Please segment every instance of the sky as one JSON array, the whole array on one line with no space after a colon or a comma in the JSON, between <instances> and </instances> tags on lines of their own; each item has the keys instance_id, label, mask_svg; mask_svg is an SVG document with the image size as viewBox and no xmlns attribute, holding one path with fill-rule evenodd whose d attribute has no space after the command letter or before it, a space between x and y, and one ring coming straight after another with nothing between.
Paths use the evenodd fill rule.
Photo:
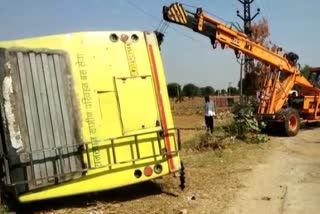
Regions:
<instances>
[{"instance_id":1,"label":"sky","mask_svg":"<svg viewBox=\"0 0 320 214\"><path fill-rule=\"evenodd\" d=\"M0 40L5 40L53 34L97 30L135 30L152 31L157 29L162 18L162 6L168 5L179 0L64 0L1 0L0 15ZM165 34L164 42L161 47L167 82L176 82L182 85L192 83L200 87L211 86L216 89L226 88L230 85L236 87L240 76L240 67L231 49L220 50L219 48L212 50L209 39L182 26L170 24ZM270 39L276 44L288 51L293 51L299 55L301 65L320 66L320 45L319 41L320 35L320 15L318 11L320 7L320 0L255 0L252 5L252 15L258 7L262 10L255 20L256 22L264 16L268 19L271 34ZM236 16L236 10L243 11L242 5L236 0L182 0L178 2L195 7L189 7L189 11L195 11L197 7L201 7L215 17L221 18L225 21L237 22L242 25L242 21Z\"/></svg>"}]
</instances>

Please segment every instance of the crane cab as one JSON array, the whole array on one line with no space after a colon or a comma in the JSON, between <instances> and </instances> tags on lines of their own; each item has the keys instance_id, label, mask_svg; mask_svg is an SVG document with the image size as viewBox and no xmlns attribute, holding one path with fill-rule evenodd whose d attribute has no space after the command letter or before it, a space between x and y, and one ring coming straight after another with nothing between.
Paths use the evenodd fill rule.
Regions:
<instances>
[{"instance_id":1,"label":"crane cab","mask_svg":"<svg viewBox=\"0 0 320 214\"><path fill-rule=\"evenodd\" d=\"M308 77L309 82L311 82L314 86L319 88L320 86L320 67L312 67L314 68L310 68L310 73Z\"/></svg>"}]
</instances>

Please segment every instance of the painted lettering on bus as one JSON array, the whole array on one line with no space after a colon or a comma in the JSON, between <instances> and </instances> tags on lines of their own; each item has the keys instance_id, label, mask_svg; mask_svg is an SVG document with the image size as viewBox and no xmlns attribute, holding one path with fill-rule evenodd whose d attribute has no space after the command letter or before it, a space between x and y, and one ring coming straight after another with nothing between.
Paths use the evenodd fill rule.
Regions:
<instances>
[{"instance_id":1,"label":"painted lettering on bus","mask_svg":"<svg viewBox=\"0 0 320 214\"><path fill-rule=\"evenodd\" d=\"M95 166L98 167L102 166L101 156L99 148L99 145L95 136L97 132L96 125L96 123L93 112L93 102L91 94L91 90L87 74L88 74L85 59L85 55L82 53L78 53L77 56L77 61L76 63L78 67L80 73L81 85L82 89L83 97L81 101L84 105L86 109L86 117L85 121L88 125L89 131L92 147L94 162Z\"/></svg>"},{"instance_id":2,"label":"painted lettering on bus","mask_svg":"<svg viewBox=\"0 0 320 214\"><path fill-rule=\"evenodd\" d=\"M138 66L137 66L135 54L133 44L129 42L126 42L125 45L125 47L127 58L130 74L133 77L138 76Z\"/></svg>"}]
</instances>

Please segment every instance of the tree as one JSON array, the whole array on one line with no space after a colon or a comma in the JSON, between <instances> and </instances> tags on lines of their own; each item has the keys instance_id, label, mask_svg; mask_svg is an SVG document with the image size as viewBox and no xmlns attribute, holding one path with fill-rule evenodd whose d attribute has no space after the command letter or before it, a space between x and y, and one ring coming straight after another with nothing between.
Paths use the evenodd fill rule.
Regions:
<instances>
[{"instance_id":1,"label":"tree","mask_svg":"<svg viewBox=\"0 0 320 214\"><path fill-rule=\"evenodd\" d=\"M270 36L269 25L268 20L264 17L262 17L262 19L256 23L253 23L251 26L251 39L257 43L261 44L262 45L266 45L266 39Z\"/></svg>"},{"instance_id":2,"label":"tree","mask_svg":"<svg viewBox=\"0 0 320 214\"><path fill-rule=\"evenodd\" d=\"M177 83L169 83L167 86L168 93L170 98L173 98L181 96L181 86Z\"/></svg>"},{"instance_id":3,"label":"tree","mask_svg":"<svg viewBox=\"0 0 320 214\"><path fill-rule=\"evenodd\" d=\"M265 73L269 71L267 65L263 62L257 61L253 61L252 59L251 66L251 70L250 72L245 74L245 78L243 80L243 93L247 95L255 95L256 91L262 88L263 86L264 81ZM252 40L261 45L274 52L278 52L280 49L277 45L273 44L269 38L270 34L268 21L264 16L259 22L255 23L253 23L251 27L252 35Z\"/></svg>"},{"instance_id":4,"label":"tree","mask_svg":"<svg viewBox=\"0 0 320 214\"><path fill-rule=\"evenodd\" d=\"M230 86L229 88L228 86L227 92L228 90L228 94L233 96L234 95L238 95L239 93L239 92L238 88Z\"/></svg>"},{"instance_id":5,"label":"tree","mask_svg":"<svg viewBox=\"0 0 320 214\"><path fill-rule=\"evenodd\" d=\"M310 73L310 66L308 65L304 65L304 66L300 71L302 75L306 78L308 78Z\"/></svg>"},{"instance_id":6,"label":"tree","mask_svg":"<svg viewBox=\"0 0 320 214\"><path fill-rule=\"evenodd\" d=\"M214 88L210 86L205 86L207 87L200 88L200 94L203 96L207 96L214 95L215 93L215 92Z\"/></svg>"},{"instance_id":7,"label":"tree","mask_svg":"<svg viewBox=\"0 0 320 214\"><path fill-rule=\"evenodd\" d=\"M302 75L303 76L307 79L308 79L310 72L310 66L308 65L304 65L304 66L300 71ZM297 85L296 84L293 88L293 90L301 91L299 90L301 90L301 86Z\"/></svg>"},{"instance_id":8,"label":"tree","mask_svg":"<svg viewBox=\"0 0 320 214\"><path fill-rule=\"evenodd\" d=\"M258 75L256 73L252 72L246 74L244 79L243 80L243 94L250 96L255 95L257 90L259 89L255 83Z\"/></svg>"},{"instance_id":9,"label":"tree","mask_svg":"<svg viewBox=\"0 0 320 214\"><path fill-rule=\"evenodd\" d=\"M227 95L227 91L224 89L221 90L221 95Z\"/></svg>"},{"instance_id":10,"label":"tree","mask_svg":"<svg viewBox=\"0 0 320 214\"><path fill-rule=\"evenodd\" d=\"M197 96L199 94L200 90L198 87L191 83L190 83L188 84L187 84L184 86L182 91L184 96L186 96L190 98L191 97Z\"/></svg>"}]
</instances>

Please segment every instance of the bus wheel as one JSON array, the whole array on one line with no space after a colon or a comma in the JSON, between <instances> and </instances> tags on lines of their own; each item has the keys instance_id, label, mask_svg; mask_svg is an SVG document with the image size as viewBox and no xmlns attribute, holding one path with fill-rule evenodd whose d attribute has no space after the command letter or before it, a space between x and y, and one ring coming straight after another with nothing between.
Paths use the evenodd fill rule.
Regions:
<instances>
[{"instance_id":1,"label":"bus wheel","mask_svg":"<svg viewBox=\"0 0 320 214\"><path fill-rule=\"evenodd\" d=\"M296 136L300 128L301 123L299 114L297 110L292 108L288 108L283 112L284 116L284 131L287 136Z\"/></svg>"}]
</instances>

